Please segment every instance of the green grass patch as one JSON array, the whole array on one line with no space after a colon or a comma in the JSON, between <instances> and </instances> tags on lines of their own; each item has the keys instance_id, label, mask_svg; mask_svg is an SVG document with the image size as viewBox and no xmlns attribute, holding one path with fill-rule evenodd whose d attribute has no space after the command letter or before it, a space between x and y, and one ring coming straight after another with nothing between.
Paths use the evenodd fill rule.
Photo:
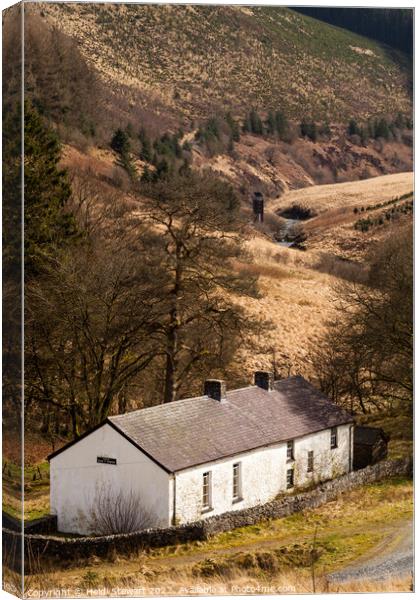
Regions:
<instances>
[{"instance_id":1,"label":"green grass patch","mask_svg":"<svg viewBox=\"0 0 420 600\"><path fill-rule=\"evenodd\" d=\"M40 518L49 514L49 487L50 483L49 474L49 462L43 462L38 464L25 467L23 472L24 476L24 487L23 492L25 505L24 510L25 520L32 520ZM16 518L21 518L22 480L22 470L20 466L8 461L3 463L3 499L2 503L3 511Z\"/></svg>"},{"instance_id":2,"label":"green grass patch","mask_svg":"<svg viewBox=\"0 0 420 600\"><path fill-rule=\"evenodd\" d=\"M37 464L24 467L24 482L35 485L49 484L49 463L45 461ZM22 474L22 466L9 461L3 461L2 471L3 473L3 480L13 482L21 482Z\"/></svg>"},{"instance_id":3,"label":"green grass patch","mask_svg":"<svg viewBox=\"0 0 420 600\"><path fill-rule=\"evenodd\" d=\"M318 538L328 540L354 537L352 554L358 554L357 548L364 549L367 545L376 543L375 532L379 526L386 526L400 520L407 520L412 517L413 505L412 481L404 478L396 478L360 487L343 494L339 498L316 509L293 514L287 517L237 529L219 534L205 542L197 542L159 549L152 551L152 555L170 557L183 555L188 556L197 553L210 553L261 545L287 544L294 540L306 541L311 540L316 528ZM365 544L362 539L365 534L369 536ZM337 548L342 547L338 543Z\"/></svg>"}]
</instances>

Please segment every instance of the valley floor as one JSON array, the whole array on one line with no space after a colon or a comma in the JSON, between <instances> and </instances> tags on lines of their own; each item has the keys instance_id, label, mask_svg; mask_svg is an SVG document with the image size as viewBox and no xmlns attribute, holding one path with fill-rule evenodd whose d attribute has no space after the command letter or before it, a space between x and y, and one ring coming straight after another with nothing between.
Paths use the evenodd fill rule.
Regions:
<instances>
[{"instance_id":1,"label":"valley floor","mask_svg":"<svg viewBox=\"0 0 420 600\"><path fill-rule=\"evenodd\" d=\"M367 256L375 243L390 234L399 236L399 229L409 222L412 217L410 205L413 199L413 173L381 176L367 180L320 186L314 186L287 193L278 200L269 201L267 211L272 213L297 203L314 210L317 216L302 222L307 236L304 252L277 244L270 236L257 231L246 244L251 257L251 264L239 265L253 275L259 275L261 298L241 302L253 318L262 318L271 322L261 339L256 339L251 352L243 352L239 361L250 372L259 368L271 369L274 363L281 377L299 373L306 377L313 376L308 359L308 351L324 333L327 323L334 315L335 305L334 300L336 287L342 280L363 282L366 272ZM370 219L372 223L367 231L356 230L355 223L362 219ZM392 210L392 219L386 219L384 214Z\"/></svg>"}]
</instances>

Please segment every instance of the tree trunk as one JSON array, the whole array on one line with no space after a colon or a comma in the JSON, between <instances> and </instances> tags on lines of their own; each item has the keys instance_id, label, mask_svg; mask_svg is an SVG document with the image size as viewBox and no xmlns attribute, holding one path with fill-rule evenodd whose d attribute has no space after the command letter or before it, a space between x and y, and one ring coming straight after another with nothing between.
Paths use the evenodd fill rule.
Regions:
<instances>
[{"instance_id":1,"label":"tree trunk","mask_svg":"<svg viewBox=\"0 0 420 600\"><path fill-rule=\"evenodd\" d=\"M177 359L178 345L178 337L177 314L177 310L175 309L171 311L171 317L172 325L168 334L165 373L164 404L165 403L171 402L177 399L177 394L178 386L177 377L178 363Z\"/></svg>"},{"instance_id":2,"label":"tree trunk","mask_svg":"<svg viewBox=\"0 0 420 600\"><path fill-rule=\"evenodd\" d=\"M75 438L79 437L79 433L77 419L76 409L75 405L71 405L71 412L72 430L73 438Z\"/></svg>"},{"instance_id":3,"label":"tree trunk","mask_svg":"<svg viewBox=\"0 0 420 600\"><path fill-rule=\"evenodd\" d=\"M181 244L177 242L176 253L176 265L174 283L172 291L172 306L169 317L169 327L167 335L165 376L165 385L163 403L171 402L177 399L177 394L179 383L177 380L178 362L178 335L180 326L179 319L179 303L181 291L182 273Z\"/></svg>"}]
</instances>

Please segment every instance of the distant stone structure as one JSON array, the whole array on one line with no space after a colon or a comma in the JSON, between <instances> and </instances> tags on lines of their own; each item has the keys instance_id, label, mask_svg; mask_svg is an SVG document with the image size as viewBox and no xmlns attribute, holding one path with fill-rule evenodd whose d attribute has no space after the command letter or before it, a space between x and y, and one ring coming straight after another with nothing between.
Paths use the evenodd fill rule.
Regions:
<instances>
[{"instance_id":1,"label":"distant stone structure","mask_svg":"<svg viewBox=\"0 0 420 600\"><path fill-rule=\"evenodd\" d=\"M254 220L257 222L263 222L264 220L264 201L263 196L261 192L254 192L253 201L253 206Z\"/></svg>"}]
</instances>

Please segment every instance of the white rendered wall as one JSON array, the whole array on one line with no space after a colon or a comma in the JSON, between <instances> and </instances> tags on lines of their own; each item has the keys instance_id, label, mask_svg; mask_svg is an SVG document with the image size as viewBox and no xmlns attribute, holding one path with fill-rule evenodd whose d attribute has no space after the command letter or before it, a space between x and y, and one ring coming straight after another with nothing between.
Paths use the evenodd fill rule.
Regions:
<instances>
[{"instance_id":1,"label":"white rendered wall","mask_svg":"<svg viewBox=\"0 0 420 600\"><path fill-rule=\"evenodd\" d=\"M287 463L287 445L284 443L260 449L176 473L176 509L175 522L179 524L234 510L246 508L271 500L278 494L286 491L287 469L294 465L295 473L295 489L335 477L350 470L350 425L338 426L338 447L332 450L330 446L331 430L326 430L300 438L295 439L294 461ZM202 492L203 472L211 471L212 489L212 511L203 511L202 502ZM238 502L232 501L233 475L233 463L241 462L242 500ZM314 473L307 473L307 457L309 449L314 451Z\"/></svg>"},{"instance_id":2,"label":"white rendered wall","mask_svg":"<svg viewBox=\"0 0 420 600\"><path fill-rule=\"evenodd\" d=\"M52 459L50 463L50 499L51 513L57 515L59 531L73 533L88 534L92 532L91 525L92 508L98 495L105 489L111 496L123 490L138 496L153 520L152 526L165 527L169 526L172 513L172 482L169 475L109 425L106 424ZM97 456L117 458L117 465L97 464Z\"/></svg>"},{"instance_id":3,"label":"white rendered wall","mask_svg":"<svg viewBox=\"0 0 420 600\"><path fill-rule=\"evenodd\" d=\"M327 429L316 434L296 439L294 444L295 450L295 485L298 487L303 487L333 478L348 472L351 468L352 461L350 453L351 449L350 426L346 425L337 428L337 439L338 447L334 449L330 449L331 435L331 430ZM314 451L314 468L312 473L308 473L307 469L308 463L308 451Z\"/></svg>"}]
</instances>

